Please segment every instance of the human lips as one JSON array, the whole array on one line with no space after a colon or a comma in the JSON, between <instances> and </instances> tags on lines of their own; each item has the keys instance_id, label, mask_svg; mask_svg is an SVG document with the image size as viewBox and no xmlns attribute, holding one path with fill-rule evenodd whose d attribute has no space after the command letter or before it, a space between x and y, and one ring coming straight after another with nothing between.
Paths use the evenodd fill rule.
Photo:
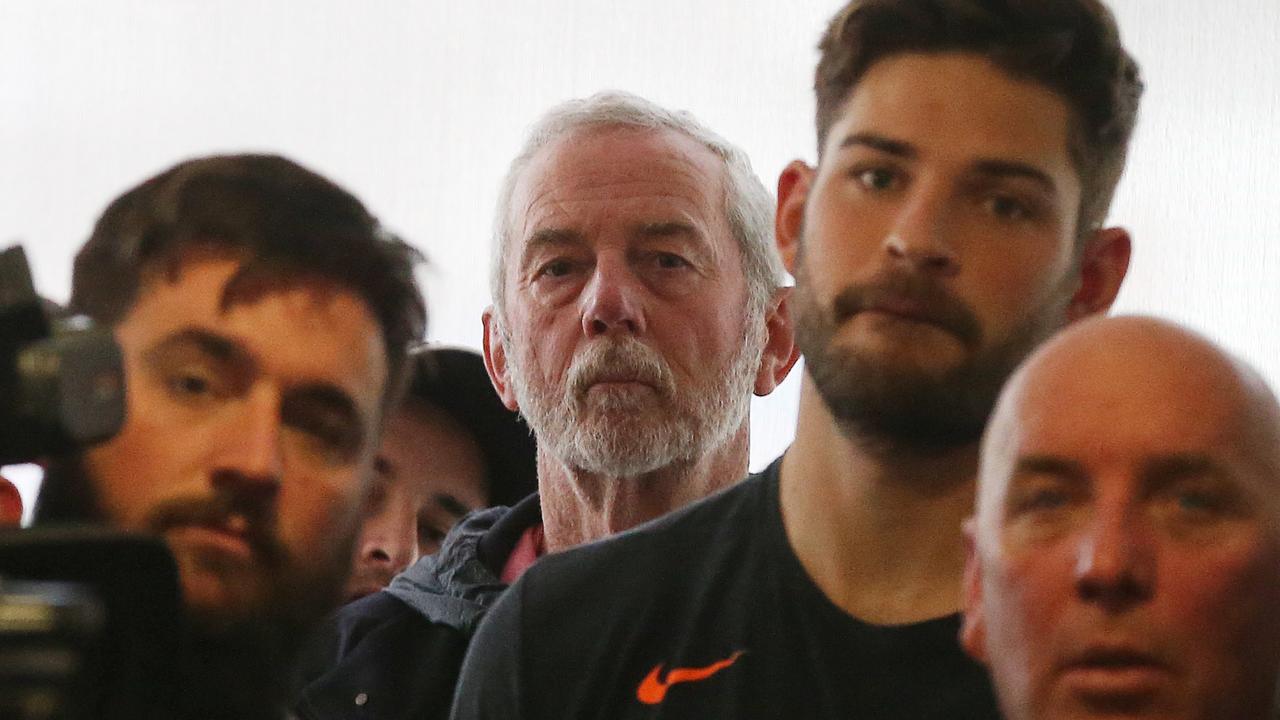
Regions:
<instances>
[{"instance_id":1,"label":"human lips","mask_svg":"<svg viewBox=\"0 0 1280 720\"><path fill-rule=\"evenodd\" d=\"M242 518L230 518L223 522L175 523L165 530L165 535L170 543L189 546L205 552L210 552L247 562L251 561L255 554L254 544L249 535L247 525Z\"/></svg>"},{"instance_id":2,"label":"human lips","mask_svg":"<svg viewBox=\"0 0 1280 720\"><path fill-rule=\"evenodd\" d=\"M1106 643L1090 646L1072 655L1061 665L1060 675L1072 691L1082 696L1096 698L1119 697L1138 697L1151 694L1162 684L1167 681L1171 673L1171 667L1156 654L1131 644Z\"/></svg>"},{"instance_id":3,"label":"human lips","mask_svg":"<svg viewBox=\"0 0 1280 720\"><path fill-rule=\"evenodd\" d=\"M653 381L649 379L632 376L616 375L607 375L589 379L585 382L585 386L588 391L594 388L601 387L607 388L617 386L621 387L628 386L643 386L651 389L655 389Z\"/></svg>"},{"instance_id":4,"label":"human lips","mask_svg":"<svg viewBox=\"0 0 1280 720\"><path fill-rule=\"evenodd\" d=\"M907 321L936 327L952 334L967 344L976 344L981 336L980 326L972 310L964 303L937 285L916 278L891 275L866 284L849 286L840 292L832 302L836 322L843 322L861 315L881 316L897 321Z\"/></svg>"},{"instance_id":5,"label":"human lips","mask_svg":"<svg viewBox=\"0 0 1280 720\"><path fill-rule=\"evenodd\" d=\"M915 322L934 325L942 325L939 313L933 312L924 304L904 297L885 297L869 303L860 311L864 313L873 313L890 316Z\"/></svg>"}]
</instances>

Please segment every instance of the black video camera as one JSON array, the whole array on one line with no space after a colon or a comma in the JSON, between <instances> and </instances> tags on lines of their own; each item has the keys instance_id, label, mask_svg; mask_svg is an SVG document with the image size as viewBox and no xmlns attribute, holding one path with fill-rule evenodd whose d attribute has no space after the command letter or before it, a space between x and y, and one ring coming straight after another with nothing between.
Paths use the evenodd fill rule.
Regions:
<instances>
[{"instance_id":1,"label":"black video camera","mask_svg":"<svg viewBox=\"0 0 1280 720\"><path fill-rule=\"evenodd\" d=\"M96 328L86 317L53 318L49 304L35 292L25 254L19 246L0 252L0 465L23 462L42 457L58 455L113 436L123 423L125 408L125 385L121 353L109 330Z\"/></svg>"},{"instance_id":2,"label":"black video camera","mask_svg":"<svg viewBox=\"0 0 1280 720\"><path fill-rule=\"evenodd\" d=\"M90 528L0 529L0 719L63 720L170 717L159 708L171 706L180 608L177 569L161 541ZM0 465L62 456L115 435L124 421L125 389L122 355L109 330L96 328L84 317L65 317L35 292L24 252L18 246L0 252Z\"/></svg>"}]
</instances>

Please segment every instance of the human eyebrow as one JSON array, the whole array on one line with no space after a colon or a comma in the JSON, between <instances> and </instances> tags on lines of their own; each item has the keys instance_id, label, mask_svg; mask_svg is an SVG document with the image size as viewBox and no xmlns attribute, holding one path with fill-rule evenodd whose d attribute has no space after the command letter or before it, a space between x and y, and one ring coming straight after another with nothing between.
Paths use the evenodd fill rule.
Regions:
<instances>
[{"instance_id":1,"label":"human eyebrow","mask_svg":"<svg viewBox=\"0 0 1280 720\"><path fill-rule=\"evenodd\" d=\"M986 179L1024 179L1029 180L1039 186L1045 192L1051 194L1057 194L1057 185L1047 173L1029 164L1020 162L1003 160L986 159L977 161L973 167L972 172L974 176Z\"/></svg>"},{"instance_id":2,"label":"human eyebrow","mask_svg":"<svg viewBox=\"0 0 1280 720\"><path fill-rule=\"evenodd\" d=\"M194 352L221 365L230 366L241 371L252 371L256 365L254 359L239 345L233 341L212 332L196 328L187 328L164 338L145 352L144 357L149 364L155 365L183 352Z\"/></svg>"},{"instance_id":3,"label":"human eyebrow","mask_svg":"<svg viewBox=\"0 0 1280 720\"><path fill-rule=\"evenodd\" d=\"M698 231L690 224L678 221L657 222L645 223L639 226L637 234L642 237L662 238L680 236L699 236Z\"/></svg>"},{"instance_id":4,"label":"human eyebrow","mask_svg":"<svg viewBox=\"0 0 1280 720\"><path fill-rule=\"evenodd\" d=\"M1088 475L1081 464L1073 460L1056 456L1046 455L1026 455L1018 458L1014 466L1013 475L1014 479L1031 476L1050 476L1073 481L1083 481Z\"/></svg>"},{"instance_id":5,"label":"human eyebrow","mask_svg":"<svg viewBox=\"0 0 1280 720\"><path fill-rule=\"evenodd\" d=\"M709 255L714 255L714 249L708 238L693 225L682 221L665 221L641 224L635 231L636 236L642 240L687 240L700 254Z\"/></svg>"},{"instance_id":6,"label":"human eyebrow","mask_svg":"<svg viewBox=\"0 0 1280 720\"><path fill-rule=\"evenodd\" d=\"M577 244L583 240L580 233L574 230L562 228L543 228L534 232L525 243L524 250L526 256L531 255L536 251L546 247L553 247Z\"/></svg>"},{"instance_id":7,"label":"human eyebrow","mask_svg":"<svg viewBox=\"0 0 1280 720\"><path fill-rule=\"evenodd\" d=\"M465 504L449 493L440 492L433 495L433 500L444 510L457 518L461 518L470 512L470 508Z\"/></svg>"},{"instance_id":8,"label":"human eyebrow","mask_svg":"<svg viewBox=\"0 0 1280 720\"><path fill-rule=\"evenodd\" d=\"M534 232L524 244L521 252L519 268L523 271L527 271L529 263L541 252L580 245L584 240L579 232L570 229L553 227L540 229Z\"/></svg>"},{"instance_id":9,"label":"human eyebrow","mask_svg":"<svg viewBox=\"0 0 1280 720\"><path fill-rule=\"evenodd\" d=\"M867 132L851 133L843 139L839 148L844 149L859 146L867 147L874 150L906 159L914 159L919 155L915 147L905 141L897 140L879 134Z\"/></svg>"},{"instance_id":10,"label":"human eyebrow","mask_svg":"<svg viewBox=\"0 0 1280 720\"><path fill-rule=\"evenodd\" d=\"M1198 453L1181 453L1153 458L1144 462L1141 471L1142 477L1149 483L1161 487L1189 478L1204 477L1220 480L1228 480L1232 476L1225 468L1209 456Z\"/></svg>"}]
</instances>

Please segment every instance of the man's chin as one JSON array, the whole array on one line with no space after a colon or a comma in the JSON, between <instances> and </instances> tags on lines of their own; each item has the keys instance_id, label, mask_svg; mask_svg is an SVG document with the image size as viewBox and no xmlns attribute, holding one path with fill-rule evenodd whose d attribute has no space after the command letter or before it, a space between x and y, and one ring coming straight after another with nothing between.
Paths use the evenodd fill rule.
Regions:
<instances>
[{"instance_id":1,"label":"man's chin","mask_svg":"<svg viewBox=\"0 0 1280 720\"><path fill-rule=\"evenodd\" d=\"M249 586L258 586L257 582L247 577L233 578L216 572L198 568L189 570L180 563L181 579L184 606L193 619L203 626L211 628L234 625L263 612L266 601L260 592L253 592Z\"/></svg>"},{"instance_id":2,"label":"man's chin","mask_svg":"<svg viewBox=\"0 0 1280 720\"><path fill-rule=\"evenodd\" d=\"M207 553L201 548L173 541L169 544L178 566L183 596L183 603L192 620L205 627L214 628L236 624L263 612L268 604L268 593L260 569L251 563L230 560L224 555Z\"/></svg>"}]
</instances>

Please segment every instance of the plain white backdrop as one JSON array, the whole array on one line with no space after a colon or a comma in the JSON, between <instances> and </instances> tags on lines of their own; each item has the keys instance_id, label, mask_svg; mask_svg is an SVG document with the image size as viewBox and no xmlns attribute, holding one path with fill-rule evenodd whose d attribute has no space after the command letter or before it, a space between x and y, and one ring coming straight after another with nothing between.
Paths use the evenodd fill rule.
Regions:
<instances>
[{"instance_id":1,"label":"plain white backdrop","mask_svg":"<svg viewBox=\"0 0 1280 720\"><path fill-rule=\"evenodd\" d=\"M692 113L748 152L768 188L789 159L815 157L810 86L817 38L840 0L536 0L270 2L266 0L0 0L0 246L24 243L42 294L63 302L69 294L70 260L106 203L126 188L184 158L217 151L283 152L356 192L387 225L424 250L432 263L421 275L429 295L432 341L479 347L481 310L488 304L487 251L497 184L531 120L553 103L612 87L628 90ZM1280 381L1280 200L1280 0L1112 0L1126 43L1143 67L1147 90L1129 163L1110 217L1133 232L1136 253L1116 311L1158 314L1193 326L1260 367L1274 385ZM752 468L761 468L790 442L801 367L777 392L753 405Z\"/></svg>"}]
</instances>

